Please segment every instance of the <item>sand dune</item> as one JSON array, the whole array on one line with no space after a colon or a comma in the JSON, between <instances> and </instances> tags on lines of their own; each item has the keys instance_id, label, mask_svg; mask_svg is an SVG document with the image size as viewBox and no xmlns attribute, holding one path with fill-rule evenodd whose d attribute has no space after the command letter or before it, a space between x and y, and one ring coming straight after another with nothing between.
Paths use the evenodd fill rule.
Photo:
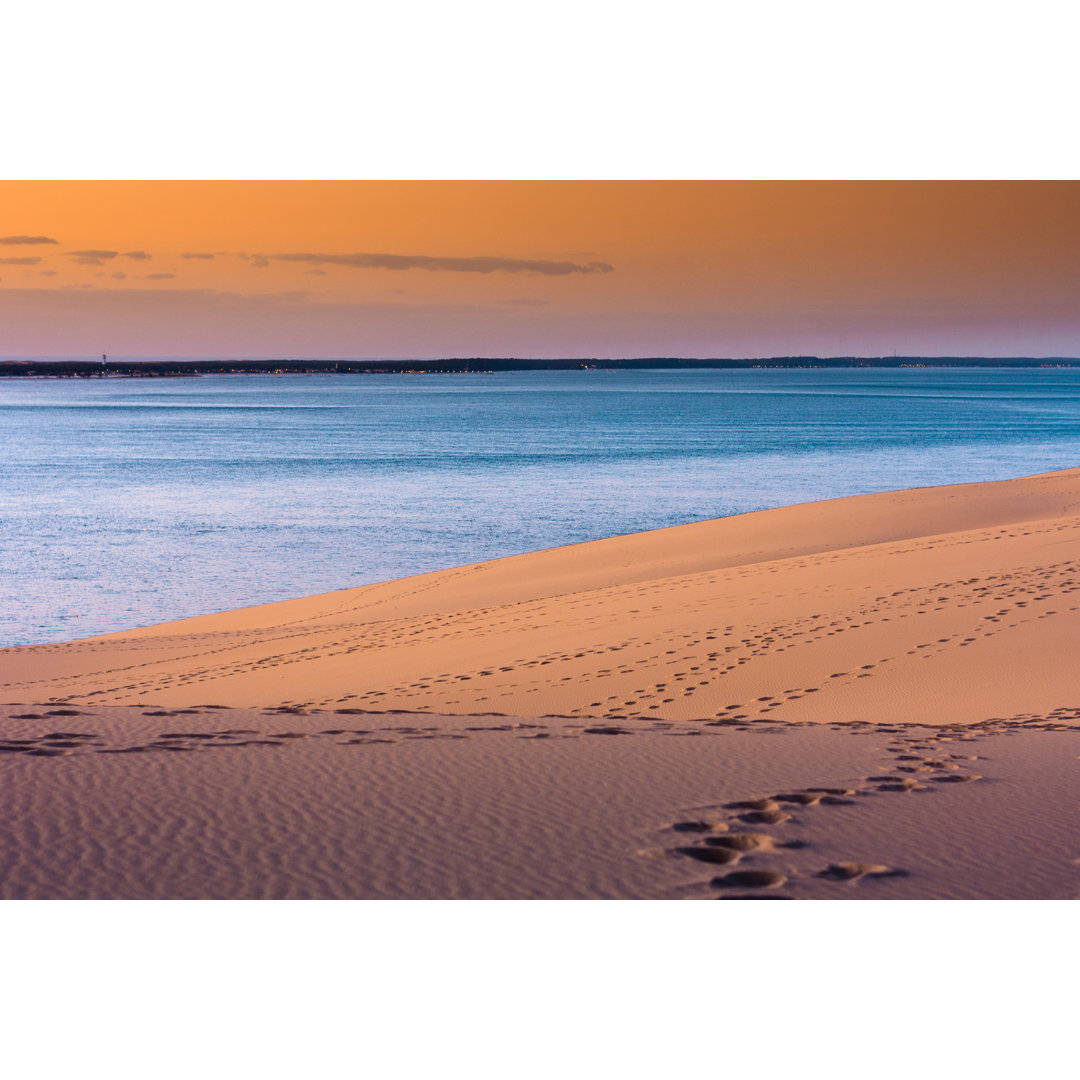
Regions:
<instances>
[{"instance_id":1,"label":"sand dune","mask_svg":"<svg viewBox=\"0 0 1080 1080\"><path fill-rule=\"evenodd\" d=\"M1080 638L1080 470L1012 481L899 492L797 506L562 548L366 587L68 643L0 651L0 701L186 705L210 702L239 707L297 704L454 713L561 714L575 717L701 719L773 717L793 721L852 720L969 722L1080 705L1070 645Z\"/></svg>"},{"instance_id":2,"label":"sand dune","mask_svg":"<svg viewBox=\"0 0 1080 1080\"><path fill-rule=\"evenodd\" d=\"M0 803L8 826L0 848L0 897L268 897L1065 898L1080 895L1076 786L1080 747L1080 676L1072 654L1080 635L1080 469L1005 482L900 492L798 506L568 547L361 588L62 644L0 650Z\"/></svg>"}]
</instances>

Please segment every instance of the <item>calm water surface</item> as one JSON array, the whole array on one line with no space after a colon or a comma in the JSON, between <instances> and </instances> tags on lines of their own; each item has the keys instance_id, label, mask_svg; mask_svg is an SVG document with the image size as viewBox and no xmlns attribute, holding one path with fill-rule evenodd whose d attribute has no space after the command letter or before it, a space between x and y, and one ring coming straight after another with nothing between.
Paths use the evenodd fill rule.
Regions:
<instances>
[{"instance_id":1,"label":"calm water surface","mask_svg":"<svg viewBox=\"0 0 1080 1080\"><path fill-rule=\"evenodd\" d=\"M798 502L895 488L1003 478L1080 465L1080 370L594 371L429 376L225 375L186 379L0 380L0 645L63 640L191 615L337 589L531 550Z\"/></svg>"}]
</instances>

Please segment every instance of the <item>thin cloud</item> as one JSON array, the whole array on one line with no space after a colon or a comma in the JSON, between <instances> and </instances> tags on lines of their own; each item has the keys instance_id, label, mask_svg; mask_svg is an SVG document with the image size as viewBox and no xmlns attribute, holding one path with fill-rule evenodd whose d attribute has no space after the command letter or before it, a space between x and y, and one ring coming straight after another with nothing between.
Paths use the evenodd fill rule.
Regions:
<instances>
[{"instance_id":1,"label":"thin cloud","mask_svg":"<svg viewBox=\"0 0 1080 1080\"><path fill-rule=\"evenodd\" d=\"M189 260L211 260L215 258L214 253L182 253L180 257Z\"/></svg>"},{"instance_id":2,"label":"thin cloud","mask_svg":"<svg viewBox=\"0 0 1080 1080\"><path fill-rule=\"evenodd\" d=\"M176 274L172 273L166 273L156 273L145 275L144 276L146 280L161 280L172 279L176 277Z\"/></svg>"},{"instance_id":3,"label":"thin cloud","mask_svg":"<svg viewBox=\"0 0 1080 1080\"><path fill-rule=\"evenodd\" d=\"M251 266L257 268L264 268L269 265L269 261L265 256L259 255L252 256Z\"/></svg>"},{"instance_id":4,"label":"thin cloud","mask_svg":"<svg viewBox=\"0 0 1080 1080\"><path fill-rule=\"evenodd\" d=\"M58 240L45 236L12 235L8 236L0 237L0 244L9 245L18 245L57 244Z\"/></svg>"},{"instance_id":5,"label":"thin cloud","mask_svg":"<svg viewBox=\"0 0 1080 1080\"><path fill-rule=\"evenodd\" d=\"M0 260L0 265L18 265L25 266L36 265L43 260L39 257L2 257Z\"/></svg>"},{"instance_id":6,"label":"thin cloud","mask_svg":"<svg viewBox=\"0 0 1080 1080\"><path fill-rule=\"evenodd\" d=\"M96 266L103 265L103 260L97 257L85 256L81 256L73 259L73 262L79 265Z\"/></svg>"},{"instance_id":7,"label":"thin cloud","mask_svg":"<svg viewBox=\"0 0 1080 1080\"><path fill-rule=\"evenodd\" d=\"M508 273L533 273L551 276L564 276L574 274L610 273L615 268L610 264L601 262L579 263L567 261L534 260L493 257L438 257L418 255L400 255L380 253L329 254L323 253L279 253L271 257L284 261L301 262L317 265L337 265L363 269L416 270L483 273L503 272Z\"/></svg>"},{"instance_id":8,"label":"thin cloud","mask_svg":"<svg viewBox=\"0 0 1080 1080\"><path fill-rule=\"evenodd\" d=\"M39 276L49 276L49 277L57 275L57 271L49 269L47 270L39 271Z\"/></svg>"},{"instance_id":9,"label":"thin cloud","mask_svg":"<svg viewBox=\"0 0 1080 1080\"><path fill-rule=\"evenodd\" d=\"M91 258L99 260L113 259L120 253L113 251L97 249L89 249L85 250L74 251L66 253L70 256L78 258Z\"/></svg>"},{"instance_id":10,"label":"thin cloud","mask_svg":"<svg viewBox=\"0 0 1080 1080\"><path fill-rule=\"evenodd\" d=\"M112 273L112 278L116 280L126 280L127 275L124 271L120 271Z\"/></svg>"},{"instance_id":11,"label":"thin cloud","mask_svg":"<svg viewBox=\"0 0 1080 1080\"><path fill-rule=\"evenodd\" d=\"M135 250L121 253L123 257L136 260L148 260L152 258L150 254L141 250Z\"/></svg>"},{"instance_id":12,"label":"thin cloud","mask_svg":"<svg viewBox=\"0 0 1080 1080\"><path fill-rule=\"evenodd\" d=\"M326 271L318 269L309 269L303 272L305 275L320 276L326 276Z\"/></svg>"}]
</instances>

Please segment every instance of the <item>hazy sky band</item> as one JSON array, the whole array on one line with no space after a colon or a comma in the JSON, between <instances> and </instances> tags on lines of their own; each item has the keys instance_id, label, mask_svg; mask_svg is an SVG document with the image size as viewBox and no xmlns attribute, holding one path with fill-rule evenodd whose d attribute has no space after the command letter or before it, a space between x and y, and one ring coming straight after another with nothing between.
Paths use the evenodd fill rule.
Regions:
<instances>
[{"instance_id":1,"label":"hazy sky band","mask_svg":"<svg viewBox=\"0 0 1080 1080\"><path fill-rule=\"evenodd\" d=\"M64 182L0 183L0 354L131 353L145 355L665 355L881 354L1074 355L1080 352L1080 183L986 182Z\"/></svg>"}]
</instances>

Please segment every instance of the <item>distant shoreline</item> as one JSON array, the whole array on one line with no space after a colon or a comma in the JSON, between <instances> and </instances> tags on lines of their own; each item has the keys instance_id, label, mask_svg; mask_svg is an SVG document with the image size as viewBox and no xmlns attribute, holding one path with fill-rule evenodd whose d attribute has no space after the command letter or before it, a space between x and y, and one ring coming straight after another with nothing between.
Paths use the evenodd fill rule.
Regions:
<instances>
[{"instance_id":1,"label":"distant shoreline","mask_svg":"<svg viewBox=\"0 0 1080 1080\"><path fill-rule=\"evenodd\" d=\"M890 357L828 357L799 356L745 359L660 357L612 359L578 358L457 358L416 360L187 358L81 360L77 359L38 359L0 360L0 377L84 378L99 377L166 377L245 373L256 374L447 374L553 370L733 369L982 368L1080 368L1080 357L1017 357L1013 358L896 356Z\"/></svg>"}]
</instances>

